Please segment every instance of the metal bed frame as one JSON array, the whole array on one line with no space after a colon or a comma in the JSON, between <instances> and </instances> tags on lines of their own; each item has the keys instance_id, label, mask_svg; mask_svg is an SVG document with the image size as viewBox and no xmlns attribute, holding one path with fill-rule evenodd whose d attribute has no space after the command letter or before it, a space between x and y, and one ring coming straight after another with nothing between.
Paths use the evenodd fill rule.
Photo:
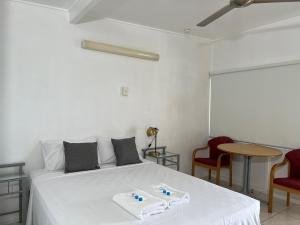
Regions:
<instances>
[{"instance_id":1,"label":"metal bed frame","mask_svg":"<svg viewBox=\"0 0 300 225\"><path fill-rule=\"evenodd\" d=\"M0 193L0 198L2 197L9 196L13 196L18 195L19 201L19 209L17 210L5 212L0 213L0 216L6 216L4 215L14 214L18 213L19 219L19 223L24 224L26 223L28 196L27 180L27 176L24 173L23 168L26 164L23 162L18 162L20 163L0 164L0 169L5 169L9 168L18 167L18 173L10 174L1 174L0 177L0 183L7 183L7 192L3 193ZM18 189L16 192L12 187L14 182L18 182Z\"/></svg>"}]
</instances>

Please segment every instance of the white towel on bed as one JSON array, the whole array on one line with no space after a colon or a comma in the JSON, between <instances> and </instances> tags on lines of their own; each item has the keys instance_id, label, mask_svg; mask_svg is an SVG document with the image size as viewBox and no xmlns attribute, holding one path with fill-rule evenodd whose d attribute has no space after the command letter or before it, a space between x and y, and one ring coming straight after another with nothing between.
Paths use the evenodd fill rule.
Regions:
<instances>
[{"instance_id":1,"label":"white towel on bed","mask_svg":"<svg viewBox=\"0 0 300 225\"><path fill-rule=\"evenodd\" d=\"M113 196L113 201L119 205L121 207L139 219L144 219L145 217L157 214L164 212L167 207L167 202L164 200L153 196L143 191L139 190L136 190L131 192L125 193L120 193ZM133 197L133 193L143 197L143 201L139 201Z\"/></svg>"},{"instance_id":2,"label":"white towel on bed","mask_svg":"<svg viewBox=\"0 0 300 225\"><path fill-rule=\"evenodd\" d=\"M187 203L190 201L190 197L189 193L182 191L178 190L167 185L168 184L160 183L162 184L152 186L152 190L150 193L157 197L162 199L166 201L168 203L168 207L170 208L179 204L186 203ZM163 189L164 189L169 192L170 192L170 195L165 195L167 194L163 193Z\"/></svg>"}]
</instances>

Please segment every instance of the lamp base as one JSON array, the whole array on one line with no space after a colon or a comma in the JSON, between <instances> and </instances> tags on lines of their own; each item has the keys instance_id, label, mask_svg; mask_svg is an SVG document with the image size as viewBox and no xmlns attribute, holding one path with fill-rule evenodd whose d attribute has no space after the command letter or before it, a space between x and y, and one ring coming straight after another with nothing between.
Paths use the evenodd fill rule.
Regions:
<instances>
[{"instance_id":1,"label":"lamp base","mask_svg":"<svg viewBox=\"0 0 300 225\"><path fill-rule=\"evenodd\" d=\"M147 153L149 154L148 155L153 157L157 157L160 156L160 152L155 151L157 152L154 151L151 151Z\"/></svg>"}]
</instances>

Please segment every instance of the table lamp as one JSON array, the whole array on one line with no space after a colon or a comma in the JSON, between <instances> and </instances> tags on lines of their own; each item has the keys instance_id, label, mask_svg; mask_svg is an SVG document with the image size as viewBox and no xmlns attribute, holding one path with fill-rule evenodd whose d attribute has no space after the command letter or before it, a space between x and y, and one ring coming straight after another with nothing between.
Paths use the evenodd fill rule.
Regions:
<instances>
[{"instance_id":1,"label":"table lamp","mask_svg":"<svg viewBox=\"0 0 300 225\"><path fill-rule=\"evenodd\" d=\"M155 144L154 151L149 152L148 155L156 157L160 155L160 152L157 152L157 136L159 129L155 127L149 127L146 132L147 136L150 137L154 137L151 142L148 146L150 148L154 140Z\"/></svg>"}]
</instances>

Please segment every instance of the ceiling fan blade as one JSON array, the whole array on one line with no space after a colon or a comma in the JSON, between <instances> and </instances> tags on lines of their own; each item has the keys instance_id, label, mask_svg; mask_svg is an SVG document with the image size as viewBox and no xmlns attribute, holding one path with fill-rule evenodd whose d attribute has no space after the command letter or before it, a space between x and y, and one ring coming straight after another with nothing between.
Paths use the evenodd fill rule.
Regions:
<instances>
[{"instance_id":1,"label":"ceiling fan blade","mask_svg":"<svg viewBox=\"0 0 300 225\"><path fill-rule=\"evenodd\" d=\"M197 24L197 26L199 26L203 27L216 20L220 17L222 16L233 9L237 7L236 6L235 4L232 4L228 5L224 7L215 13L204 20Z\"/></svg>"},{"instance_id":2,"label":"ceiling fan blade","mask_svg":"<svg viewBox=\"0 0 300 225\"><path fill-rule=\"evenodd\" d=\"M300 0L253 0L253 3L257 4L258 3L277 3L292 2L300 2Z\"/></svg>"}]
</instances>

